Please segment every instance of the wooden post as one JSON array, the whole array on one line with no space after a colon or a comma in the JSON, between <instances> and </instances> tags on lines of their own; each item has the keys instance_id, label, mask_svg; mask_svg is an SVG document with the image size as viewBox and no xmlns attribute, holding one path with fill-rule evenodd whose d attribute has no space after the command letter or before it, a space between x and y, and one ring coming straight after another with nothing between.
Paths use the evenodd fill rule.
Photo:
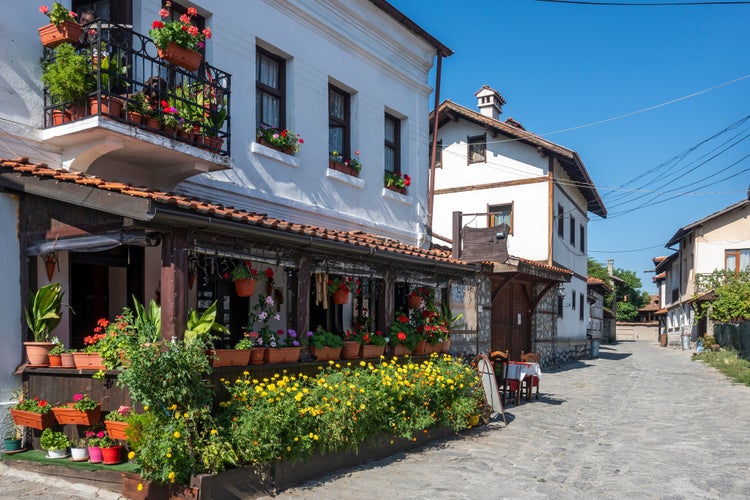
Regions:
<instances>
[{"instance_id":1,"label":"wooden post","mask_svg":"<svg viewBox=\"0 0 750 500\"><path fill-rule=\"evenodd\" d=\"M312 269L312 259L308 256L303 256L300 260L299 265L297 285L297 312L296 325L297 331L300 336L304 335L309 329L310 296Z\"/></svg>"},{"instance_id":2,"label":"wooden post","mask_svg":"<svg viewBox=\"0 0 750 500\"><path fill-rule=\"evenodd\" d=\"M385 325L386 331L389 331L390 325L395 316L395 280L393 268L385 268L383 279L384 285L381 293L380 302L383 306L381 311L382 317L378 318L378 324Z\"/></svg>"},{"instance_id":3,"label":"wooden post","mask_svg":"<svg viewBox=\"0 0 750 500\"><path fill-rule=\"evenodd\" d=\"M185 230L178 229L162 238L162 260L160 290L162 318L161 333L163 339L168 340L173 337L182 338L186 329L187 313L187 234Z\"/></svg>"}]
</instances>

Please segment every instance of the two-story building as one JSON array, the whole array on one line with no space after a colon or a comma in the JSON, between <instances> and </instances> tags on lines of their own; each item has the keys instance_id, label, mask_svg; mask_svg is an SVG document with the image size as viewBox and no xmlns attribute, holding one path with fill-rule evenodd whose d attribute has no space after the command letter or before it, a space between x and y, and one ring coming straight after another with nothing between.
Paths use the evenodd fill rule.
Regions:
<instances>
[{"instance_id":1,"label":"two-story building","mask_svg":"<svg viewBox=\"0 0 750 500\"><path fill-rule=\"evenodd\" d=\"M150 0L71 1L65 5L96 18L69 42L73 50L42 48L36 28L49 22L36 8L18 1L6 6L5 18L15 20L3 29L2 83L0 177L0 246L6 258L6 284L0 292L6 313L0 318L3 345L0 401L7 401L17 382L12 373L22 360L21 343L27 338L22 312L28 292L50 282L61 282L70 306L55 334L68 346L79 348L99 318L114 318L134 295L141 302L160 297L164 338L182 334L189 309L203 310L216 301L220 320L232 333L220 341L230 346L242 336L252 304L267 295L274 297L279 313L271 327L303 332L320 325L340 332L358 316L369 314L375 328L386 329L396 310L406 307L406 296L414 285L431 285L446 302L451 281L460 287L474 285L479 267L452 258L448 251L419 246L425 239L428 174L429 73L436 59L452 55L449 49L384 0L277 2L206 1L173 3L161 16L162 1ZM177 20L186 14L199 32L210 33L194 63L157 49L148 32L159 23ZM45 71L82 60L86 68L81 93L72 97L42 83L41 54ZM237 296L228 277L233 266L246 261L266 280L249 299ZM358 286L345 305L332 305L326 292L327 279L338 276L356 279ZM289 149L261 139L267 129L301 138ZM410 175L409 187L386 186L385 173Z\"/></svg>"},{"instance_id":2,"label":"two-story building","mask_svg":"<svg viewBox=\"0 0 750 500\"><path fill-rule=\"evenodd\" d=\"M749 270L750 261L750 199L745 199L694 222L679 228L667 243L666 247L676 251L667 257L655 259L656 269L656 280L661 292L661 303L664 310L664 326L669 344L684 345L711 330L705 321L696 322L694 309L692 305L695 300L702 300L701 296L709 291L697 286L696 277L703 274L710 274L718 269L736 273Z\"/></svg>"},{"instance_id":3,"label":"two-story building","mask_svg":"<svg viewBox=\"0 0 750 500\"><path fill-rule=\"evenodd\" d=\"M508 253L512 258L502 264L502 274L496 271L493 284L492 348L510 352L516 359L521 351L538 351L545 364L562 363L588 354L591 345L586 336L589 320L587 277L587 241L589 213L606 218L606 209L578 153L547 140L528 131L515 119L500 120L504 98L490 87L485 86L476 93L478 112L447 100L437 107L436 158L433 221L433 238L455 243L457 228L505 226L498 236L506 239ZM513 264L519 260L544 266L543 273L528 273ZM462 211L461 222L454 221L452 213Z\"/></svg>"}]
</instances>

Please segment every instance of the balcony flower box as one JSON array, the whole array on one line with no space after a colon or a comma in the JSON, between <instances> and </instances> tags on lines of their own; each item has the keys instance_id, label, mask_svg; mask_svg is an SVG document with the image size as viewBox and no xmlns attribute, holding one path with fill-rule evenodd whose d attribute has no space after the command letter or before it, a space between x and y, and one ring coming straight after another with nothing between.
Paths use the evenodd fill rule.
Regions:
<instances>
[{"instance_id":1,"label":"balcony flower box","mask_svg":"<svg viewBox=\"0 0 750 500\"><path fill-rule=\"evenodd\" d=\"M41 413L11 408L10 411L12 417L15 424L19 426L24 426L40 430L54 426L55 418L51 412Z\"/></svg>"},{"instance_id":2,"label":"balcony flower box","mask_svg":"<svg viewBox=\"0 0 750 500\"><path fill-rule=\"evenodd\" d=\"M189 49L181 47L173 42L169 42L165 49L157 48L158 56L162 59L190 71L196 71L200 65L202 57L199 52Z\"/></svg>"},{"instance_id":3,"label":"balcony flower box","mask_svg":"<svg viewBox=\"0 0 750 500\"><path fill-rule=\"evenodd\" d=\"M66 21L58 25L51 23L37 29L43 46L52 49L65 42L77 44L82 34L82 26L76 22L72 21Z\"/></svg>"},{"instance_id":4,"label":"balcony flower box","mask_svg":"<svg viewBox=\"0 0 750 500\"><path fill-rule=\"evenodd\" d=\"M343 173L354 177L358 177L359 171L349 166L345 163L332 160L329 160L329 168Z\"/></svg>"},{"instance_id":5,"label":"balcony flower box","mask_svg":"<svg viewBox=\"0 0 750 500\"><path fill-rule=\"evenodd\" d=\"M95 409L83 411L75 409L71 403L71 405L62 407L52 407L52 413L59 424L63 425L67 424L84 425L90 426L98 423L101 415L101 405L97 406Z\"/></svg>"},{"instance_id":6,"label":"balcony flower box","mask_svg":"<svg viewBox=\"0 0 750 500\"><path fill-rule=\"evenodd\" d=\"M215 367L230 366L244 366L249 364L250 361L251 349L217 349L210 352L212 355L210 359L211 366Z\"/></svg>"}]
</instances>

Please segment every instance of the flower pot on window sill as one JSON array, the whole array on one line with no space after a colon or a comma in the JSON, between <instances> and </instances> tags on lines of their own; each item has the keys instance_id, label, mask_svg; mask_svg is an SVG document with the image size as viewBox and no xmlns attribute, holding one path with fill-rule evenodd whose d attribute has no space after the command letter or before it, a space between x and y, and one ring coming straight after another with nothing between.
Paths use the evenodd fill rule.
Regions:
<instances>
[{"instance_id":1,"label":"flower pot on window sill","mask_svg":"<svg viewBox=\"0 0 750 500\"><path fill-rule=\"evenodd\" d=\"M76 22L70 21L66 21L58 25L51 23L39 28L38 31L42 45L48 48L54 48L65 42L77 44L82 34L82 26Z\"/></svg>"},{"instance_id":2,"label":"flower pot on window sill","mask_svg":"<svg viewBox=\"0 0 750 500\"><path fill-rule=\"evenodd\" d=\"M201 54L193 50L181 47L173 42L169 42L165 49L157 48L158 56L162 59L191 71L195 71L200 65L202 59Z\"/></svg>"},{"instance_id":3,"label":"flower pot on window sill","mask_svg":"<svg viewBox=\"0 0 750 500\"><path fill-rule=\"evenodd\" d=\"M274 145L269 142L262 136L256 139L257 143L269 148L276 150L289 155L294 155L294 150L290 147L283 147Z\"/></svg>"},{"instance_id":4,"label":"flower pot on window sill","mask_svg":"<svg viewBox=\"0 0 750 500\"><path fill-rule=\"evenodd\" d=\"M331 160L329 160L329 168L343 173L354 177L358 177L359 171L349 166L344 163Z\"/></svg>"}]
</instances>

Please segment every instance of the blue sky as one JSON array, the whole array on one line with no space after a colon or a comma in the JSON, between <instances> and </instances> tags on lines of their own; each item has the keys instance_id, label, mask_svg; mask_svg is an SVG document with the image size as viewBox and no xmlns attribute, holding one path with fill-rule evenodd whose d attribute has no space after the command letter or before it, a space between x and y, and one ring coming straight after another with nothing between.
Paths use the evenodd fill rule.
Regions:
<instances>
[{"instance_id":1,"label":"blue sky","mask_svg":"<svg viewBox=\"0 0 750 500\"><path fill-rule=\"evenodd\" d=\"M645 290L655 293L651 274L642 272L653 268L651 257L672 253L663 246L678 228L745 198L750 179L750 139L750 5L642 7L593 6L538 2L531 0L476 0L469 2L442 0L391 0L392 4L456 53L443 62L441 97L475 109L474 94L484 83L499 91L507 101L500 119L512 117L530 131L579 153L610 213L606 220L590 213L588 253L600 263L614 257L616 267L637 271Z\"/></svg>"}]
</instances>

